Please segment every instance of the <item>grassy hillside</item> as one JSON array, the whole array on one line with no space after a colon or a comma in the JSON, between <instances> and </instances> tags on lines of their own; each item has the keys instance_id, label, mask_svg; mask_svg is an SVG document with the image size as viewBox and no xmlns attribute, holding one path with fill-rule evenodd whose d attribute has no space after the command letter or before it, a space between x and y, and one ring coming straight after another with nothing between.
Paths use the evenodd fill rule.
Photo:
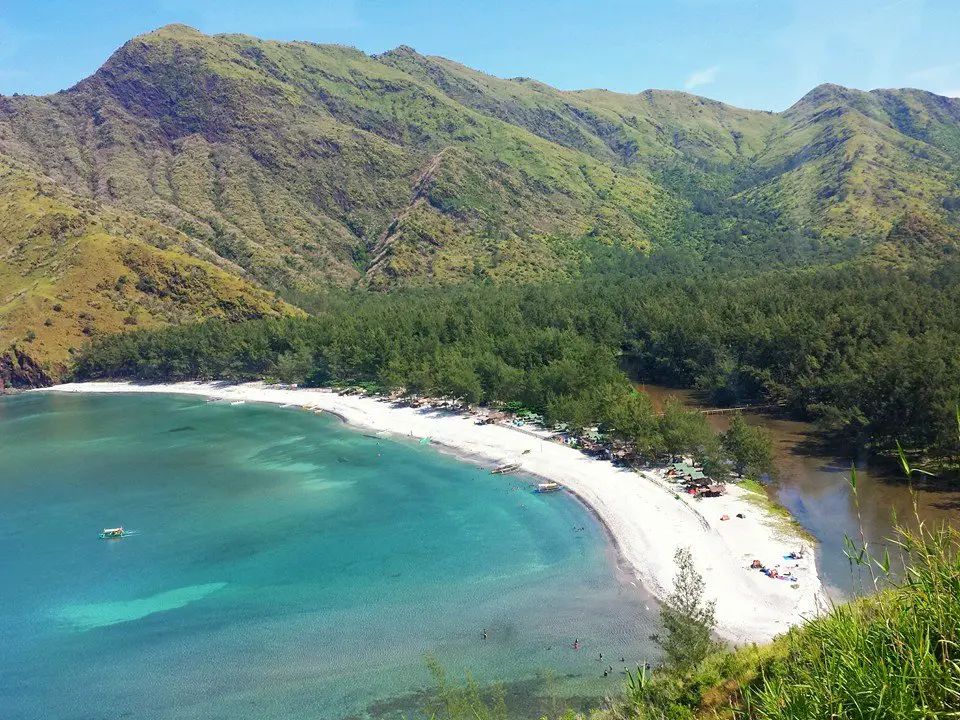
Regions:
<instances>
[{"instance_id":1,"label":"grassy hillside","mask_svg":"<svg viewBox=\"0 0 960 720\"><path fill-rule=\"evenodd\" d=\"M475 277L532 279L564 272L578 263L581 237L638 247L684 245L706 255L754 248L759 258L799 241L833 246L882 241L906 214L937 224L955 223L960 201L960 102L913 90L858 91L821 85L783 114L744 110L684 93L657 91L626 95L602 91L563 92L531 79L502 80L404 47L374 57L340 46L264 41L241 35L208 36L176 24L128 41L93 76L53 96L0 98L0 151L47 175L72 192L135 213L184 233L268 287L304 290L331 285L383 288L403 284L444 283Z\"/></svg>"},{"instance_id":2,"label":"grassy hillside","mask_svg":"<svg viewBox=\"0 0 960 720\"><path fill-rule=\"evenodd\" d=\"M345 284L407 274L443 279L447 268L471 274L475 262L497 267L501 259L544 253L544 236L600 234L643 246L670 221L674 201L641 173L612 169L589 155L550 143L516 126L478 114L409 75L354 50L303 43L276 43L240 36L209 37L176 25L126 43L97 73L70 90L47 98L7 98L0 116L0 148L30 162L71 189L151 217L193 235L270 286L308 287L328 282ZM617 202L617 193L635 202L631 207Z\"/></svg>"},{"instance_id":3,"label":"grassy hillside","mask_svg":"<svg viewBox=\"0 0 960 720\"><path fill-rule=\"evenodd\" d=\"M104 333L219 317L237 320L287 312L293 309L225 269L188 254L190 239L157 223L97 207L94 203L68 195L50 182L10 164L0 162L0 373L9 384L42 384L58 379L71 353L87 339Z\"/></svg>"}]
</instances>

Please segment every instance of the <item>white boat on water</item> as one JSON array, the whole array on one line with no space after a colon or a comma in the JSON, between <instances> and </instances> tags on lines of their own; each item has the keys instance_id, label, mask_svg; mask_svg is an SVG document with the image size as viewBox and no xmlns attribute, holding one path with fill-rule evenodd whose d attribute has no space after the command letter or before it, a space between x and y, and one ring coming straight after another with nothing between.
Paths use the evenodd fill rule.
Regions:
<instances>
[{"instance_id":1,"label":"white boat on water","mask_svg":"<svg viewBox=\"0 0 960 720\"><path fill-rule=\"evenodd\" d=\"M123 527L118 527L116 528L104 528L102 532L98 534L100 539L115 539L124 537L128 534Z\"/></svg>"}]
</instances>

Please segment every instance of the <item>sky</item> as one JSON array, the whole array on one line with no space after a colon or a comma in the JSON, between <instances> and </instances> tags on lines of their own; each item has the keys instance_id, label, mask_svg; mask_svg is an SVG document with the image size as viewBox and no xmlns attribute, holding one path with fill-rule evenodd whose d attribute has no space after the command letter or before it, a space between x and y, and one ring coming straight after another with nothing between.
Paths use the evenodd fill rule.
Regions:
<instances>
[{"instance_id":1,"label":"sky","mask_svg":"<svg viewBox=\"0 0 960 720\"><path fill-rule=\"evenodd\" d=\"M96 71L115 49L132 37L172 22L186 23L206 33L241 32L265 38L345 44L376 54L405 43L423 54L440 55L501 77L531 77L563 89L603 88L632 94L650 88L685 90L750 109L783 110L819 83L830 82L856 88L915 87L960 97L960 0L411 0L15 0L0 0L0 94L44 94L64 89Z\"/></svg>"}]
</instances>

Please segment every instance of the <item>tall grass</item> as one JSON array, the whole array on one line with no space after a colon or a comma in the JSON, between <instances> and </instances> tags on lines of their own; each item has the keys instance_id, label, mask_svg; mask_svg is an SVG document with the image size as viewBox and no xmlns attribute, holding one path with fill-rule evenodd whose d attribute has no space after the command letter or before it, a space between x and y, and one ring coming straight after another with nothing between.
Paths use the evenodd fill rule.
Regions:
<instances>
[{"instance_id":1,"label":"tall grass","mask_svg":"<svg viewBox=\"0 0 960 720\"><path fill-rule=\"evenodd\" d=\"M957 532L948 528L929 529L921 524L918 529L898 528L896 542L908 560L905 576L874 596L836 607L828 615L816 620L788 639L789 649L786 658L763 669L760 682L752 684L744 694L743 717L774 720L798 718L960 718L960 564Z\"/></svg>"},{"instance_id":2,"label":"tall grass","mask_svg":"<svg viewBox=\"0 0 960 720\"><path fill-rule=\"evenodd\" d=\"M840 606L788 637L788 657L763 669L760 682L752 684L743 695L743 718L770 720L809 718L960 718L960 532L946 525L932 527L921 521L914 502L914 526L897 523L893 543L901 553L905 568L902 576L891 572L890 556L875 557L862 537L859 546L848 540L848 555L854 564L866 568L877 593ZM912 468L901 450L901 462L908 478L921 471ZM851 473L851 484L856 498L857 484L855 471Z\"/></svg>"}]
</instances>

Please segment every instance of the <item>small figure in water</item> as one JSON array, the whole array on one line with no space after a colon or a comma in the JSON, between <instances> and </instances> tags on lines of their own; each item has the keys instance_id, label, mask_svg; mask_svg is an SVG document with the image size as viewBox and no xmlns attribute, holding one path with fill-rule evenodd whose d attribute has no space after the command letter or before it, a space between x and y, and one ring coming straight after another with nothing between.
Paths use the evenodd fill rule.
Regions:
<instances>
[{"instance_id":1,"label":"small figure in water","mask_svg":"<svg viewBox=\"0 0 960 720\"><path fill-rule=\"evenodd\" d=\"M603 659L603 655L601 651L599 654L599 661L603 662L602 661Z\"/></svg>"},{"instance_id":2,"label":"small figure in water","mask_svg":"<svg viewBox=\"0 0 960 720\"><path fill-rule=\"evenodd\" d=\"M486 640L488 636L487 630L485 627L482 632L482 639L485 640Z\"/></svg>"},{"instance_id":3,"label":"small figure in water","mask_svg":"<svg viewBox=\"0 0 960 720\"><path fill-rule=\"evenodd\" d=\"M579 639L575 639L575 640L572 646L574 650L579 650L580 646Z\"/></svg>"},{"instance_id":4,"label":"small figure in water","mask_svg":"<svg viewBox=\"0 0 960 720\"><path fill-rule=\"evenodd\" d=\"M622 656L620 659L621 662L625 662L625 658Z\"/></svg>"}]
</instances>

